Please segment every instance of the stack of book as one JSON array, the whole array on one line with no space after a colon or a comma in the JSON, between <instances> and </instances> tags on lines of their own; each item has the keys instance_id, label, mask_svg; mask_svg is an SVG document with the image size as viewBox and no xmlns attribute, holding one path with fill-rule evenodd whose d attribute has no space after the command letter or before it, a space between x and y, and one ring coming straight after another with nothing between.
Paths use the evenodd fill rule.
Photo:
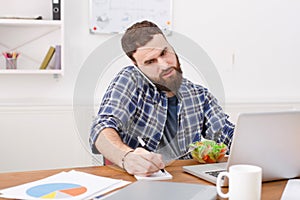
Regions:
<instances>
[{"instance_id":1,"label":"stack of book","mask_svg":"<svg viewBox=\"0 0 300 200\"><path fill-rule=\"evenodd\" d=\"M41 64L40 68L41 70L48 69L53 69L57 70L61 69L61 45L57 45L54 47L50 46L47 53L44 58Z\"/></svg>"}]
</instances>

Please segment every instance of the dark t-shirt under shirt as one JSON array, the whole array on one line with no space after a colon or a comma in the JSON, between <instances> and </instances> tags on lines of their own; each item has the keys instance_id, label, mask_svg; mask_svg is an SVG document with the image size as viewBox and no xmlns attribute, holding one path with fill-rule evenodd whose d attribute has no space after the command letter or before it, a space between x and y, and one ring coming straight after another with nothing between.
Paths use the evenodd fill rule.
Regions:
<instances>
[{"instance_id":1,"label":"dark t-shirt under shirt","mask_svg":"<svg viewBox=\"0 0 300 200\"><path fill-rule=\"evenodd\" d=\"M162 139L159 145L159 148L165 148L166 151L170 151L169 153L171 154L175 154L177 156L179 155L179 151L178 142L174 140L173 142L173 140L175 137L177 133L177 125L178 127L177 118L178 100L176 96L174 96L169 98L168 99L168 105L167 118Z\"/></svg>"}]
</instances>

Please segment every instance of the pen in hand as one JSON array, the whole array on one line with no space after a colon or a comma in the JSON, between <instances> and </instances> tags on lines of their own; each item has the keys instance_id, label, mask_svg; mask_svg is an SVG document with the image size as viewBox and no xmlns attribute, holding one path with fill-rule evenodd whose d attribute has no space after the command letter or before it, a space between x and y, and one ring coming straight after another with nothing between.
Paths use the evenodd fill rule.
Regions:
<instances>
[{"instance_id":1,"label":"pen in hand","mask_svg":"<svg viewBox=\"0 0 300 200\"><path fill-rule=\"evenodd\" d=\"M138 141L143 148L148 151L151 152L147 147L146 144L140 136L137 137ZM164 169L160 169L161 172L165 173L165 170Z\"/></svg>"}]
</instances>

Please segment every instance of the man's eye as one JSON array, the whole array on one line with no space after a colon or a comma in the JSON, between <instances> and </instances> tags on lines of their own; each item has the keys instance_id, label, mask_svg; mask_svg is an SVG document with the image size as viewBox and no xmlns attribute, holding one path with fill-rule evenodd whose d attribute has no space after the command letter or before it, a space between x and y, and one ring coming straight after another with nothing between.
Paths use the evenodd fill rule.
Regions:
<instances>
[{"instance_id":1,"label":"man's eye","mask_svg":"<svg viewBox=\"0 0 300 200\"><path fill-rule=\"evenodd\" d=\"M151 60L149 60L144 63L147 65L154 63L156 61L153 59Z\"/></svg>"},{"instance_id":2,"label":"man's eye","mask_svg":"<svg viewBox=\"0 0 300 200\"><path fill-rule=\"evenodd\" d=\"M162 51L160 55L161 56L166 56L164 55L168 54L168 48L166 46Z\"/></svg>"}]
</instances>

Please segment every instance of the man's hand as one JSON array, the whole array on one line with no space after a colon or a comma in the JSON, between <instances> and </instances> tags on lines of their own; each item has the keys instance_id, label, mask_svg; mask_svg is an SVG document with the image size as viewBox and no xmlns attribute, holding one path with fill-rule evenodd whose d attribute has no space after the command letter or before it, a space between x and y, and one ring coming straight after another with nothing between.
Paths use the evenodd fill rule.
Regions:
<instances>
[{"instance_id":1,"label":"man's hand","mask_svg":"<svg viewBox=\"0 0 300 200\"><path fill-rule=\"evenodd\" d=\"M105 158L116 164L120 167L123 167L130 174L142 176L148 176L156 172L165 167L164 163L160 154L150 152L142 148L138 148L131 152L132 148L123 143L119 135L114 129L110 128L106 128L102 130L97 139L96 144L97 149L103 154ZM124 159L125 153L126 155Z\"/></svg>"},{"instance_id":2,"label":"man's hand","mask_svg":"<svg viewBox=\"0 0 300 200\"><path fill-rule=\"evenodd\" d=\"M128 153L124 159L124 167L126 171L130 174L142 176L149 176L154 173L165 167L164 163L160 154L150 152L142 148L137 148L132 152Z\"/></svg>"}]
</instances>

